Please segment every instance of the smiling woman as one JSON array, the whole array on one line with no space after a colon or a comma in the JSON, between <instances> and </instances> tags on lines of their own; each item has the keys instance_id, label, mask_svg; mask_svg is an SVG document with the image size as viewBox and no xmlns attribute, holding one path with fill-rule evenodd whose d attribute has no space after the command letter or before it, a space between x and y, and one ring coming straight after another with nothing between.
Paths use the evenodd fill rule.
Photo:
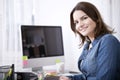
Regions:
<instances>
[{"instance_id":1,"label":"smiling woman","mask_svg":"<svg viewBox=\"0 0 120 80\"><path fill-rule=\"evenodd\" d=\"M78 67L82 74L75 75L66 77L61 75L60 80L120 80L120 63L119 65L120 59L120 43L115 36L112 35L113 31L112 29L107 26L101 17L101 16L99 12L96 7L92 4L88 2L79 2L73 9L70 15L71 27L72 31L80 36L81 40L80 42L80 46L83 46L81 45L85 44L81 55L79 58L78 63Z\"/></svg>"},{"instance_id":2,"label":"smiling woman","mask_svg":"<svg viewBox=\"0 0 120 80\"><path fill-rule=\"evenodd\" d=\"M84 36L88 36L93 42L94 36L94 31L96 27L96 23L87 15L86 16L86 12L85 14L82 10L77 10L73 13L74 23L76 27L76 31L77 31Z\"/></svg>"},{"instance_id":3,"label":"smiling woman","mask_svg":"<svg viewBox=\"0 0 120 80\"><path fill-rule=\"evenodd\" d=\"M90 4L87 2L83 3L85 2L81 2L80 4L79 2L77 6L76 4L76 6L72 11L70 17L71 21L70 19L71 23L71 28L73 31L74 32L80 34L80 36L82 40L81 46L84 42L86 37L93 38L91 39L92 41L94 36L96 39L96 37L102 34L111 33L109 34L113 33L113 30L107 29L109 28L105 23L102 18L99 12L95 6L91 4ZM87 35L82 35L80 32L80 30L77 30L76 27L83 29L80 27L83 26L88 28L87 30L89 29L90 32L88 33L92 34L92 37L90 37ZM91 28L92 26L92 30Z\"/></svg>"}]
</instances>

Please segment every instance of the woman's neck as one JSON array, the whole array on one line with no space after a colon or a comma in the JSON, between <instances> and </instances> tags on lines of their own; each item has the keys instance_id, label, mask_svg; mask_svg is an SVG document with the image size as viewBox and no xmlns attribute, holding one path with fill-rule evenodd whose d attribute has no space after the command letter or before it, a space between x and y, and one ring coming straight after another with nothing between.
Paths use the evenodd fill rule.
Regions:
<instances>
[{"instance_id":1,"label":"woman's neck","mask_svg":"<svg viewBox=\"0 0 120 80\"><path fill-rule=\"evenodd\" d=\"M89 38L91 42L93 42L95 38L94 35L89 35L88 38Z\"/></svg>"}]
</instances>

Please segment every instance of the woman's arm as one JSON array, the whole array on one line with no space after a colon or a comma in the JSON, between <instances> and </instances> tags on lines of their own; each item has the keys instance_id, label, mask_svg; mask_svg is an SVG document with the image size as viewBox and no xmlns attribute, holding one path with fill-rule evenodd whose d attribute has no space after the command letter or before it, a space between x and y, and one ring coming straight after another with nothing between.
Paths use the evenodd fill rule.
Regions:
<instances>
[{"instance_id":1,"label":"woman's arm","mask_svg":"<svg viewBox=\"0 0 120 80\"><path fill-rule=\"evenodd\" d=\"M59 80L86 80L84 75L82 74L76 74L78 75L68 76L60 76Z\"/></svg>"},{"instance_id":2,"label":"woman's arm","mask_svg":"<svg viewBox=\"0 0 120 80\"><path fill-rule=\"evenodd\" d=\"M111 36L106 36L101 42L101 44L99 48L97 62L98 63L97 66L96 80L118 80L116 79L117 69L117 64L119 64L118 60L117 60L119 56L118 55L120 52L119 51L120 47L119 49L119 43L117 39L115 37Z\"/></svg>"}]
</instances>

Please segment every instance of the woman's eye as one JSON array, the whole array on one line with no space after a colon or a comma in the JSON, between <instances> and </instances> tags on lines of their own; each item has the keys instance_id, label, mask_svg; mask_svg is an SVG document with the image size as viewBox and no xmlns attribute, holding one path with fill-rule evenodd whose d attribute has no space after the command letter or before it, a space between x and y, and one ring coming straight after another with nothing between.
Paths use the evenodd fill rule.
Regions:
<instances>
[{"instance_id":1,"label":"woman's eye","mask_svg":"<svg viewBox=\"0 0 120 80\"><path fill-rule=\"evenodd\" d=\"M79 22L77 21L73 23L75 24L73 25L75 25Z\"/></svg>"},{"instance_id":2,"label":"woman's eye","mask_svg":"<svg viewBox=\"0 0 120 80\"><path fill-rule=\"evenodd\" d=\"M84 19L87 19L89 17L84 17Z\"/></svg>"},{"instance_id":3,"label":"woman's eye","mask_svg":"<svg viewBox=\"0 0 120 80\"><path fill-rule=\"evenodd\" d=\"M83 17L83 20L87 19L89 17Z\"/></svg>"}]
</instances>

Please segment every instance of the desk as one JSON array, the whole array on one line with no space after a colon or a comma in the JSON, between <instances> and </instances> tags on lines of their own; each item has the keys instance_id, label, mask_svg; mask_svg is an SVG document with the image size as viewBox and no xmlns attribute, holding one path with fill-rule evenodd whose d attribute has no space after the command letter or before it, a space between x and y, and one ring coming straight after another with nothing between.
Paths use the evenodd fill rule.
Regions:
<instances>
[{"instance_id":1,"label":"desk","mask_svg":"<svg viewBox=\"0 0 120 80\"><path fill-rule=\"evenodd\" d=\"M17 80L39 80L37 75L29 72L17 72ZM45 80L59 80L59 76L48 76L43 79Z\"/></svg>"},{"instance_id":2,"label":"desk","mask_svg":"<svg viewBox=\"0 0 120 80\"><path fill-rule=\"evenodd\" d=\"M17 76L17 79L15 80L41 80L37 77L39 76L31 72L16 72ZM72 75L74 75L70 73L66 73L64 74L60 74L56 76L51 76L47 75L44 79L45 80L59 80L59 76L64 75L65 76Z\"/></svg>"},{"instance_id":3,"label":"desk","mask_svg":"<svg viewBox=\"0 0 120 80\"><path fill-rule=\"evenodd\" d=\"M39 72L34 72L30 71L32 72L16 72L17 76L17 80L59 80L59 76L68 76L78 74L80 73L74 72L69 72L58 74L54 71L46 71L49 72L47 73L52 72L52 74L47 74L45 70L43 73L38 71ZM41 74L41 78L40 76ZM41 79L42 78L44 79Z\"/></svg>"},{"instance_id":4,"label":"desk","mask_svg":"<svg viewBox=\"0 0 120 80\"><path fill-rule=\"evenodd\" d=\"M79 73L63 73L65 74L60 74L57 76L47 76L43 79L46 80L59 80L59 76L71 76Z\"/></svg>"}]
</instances>

